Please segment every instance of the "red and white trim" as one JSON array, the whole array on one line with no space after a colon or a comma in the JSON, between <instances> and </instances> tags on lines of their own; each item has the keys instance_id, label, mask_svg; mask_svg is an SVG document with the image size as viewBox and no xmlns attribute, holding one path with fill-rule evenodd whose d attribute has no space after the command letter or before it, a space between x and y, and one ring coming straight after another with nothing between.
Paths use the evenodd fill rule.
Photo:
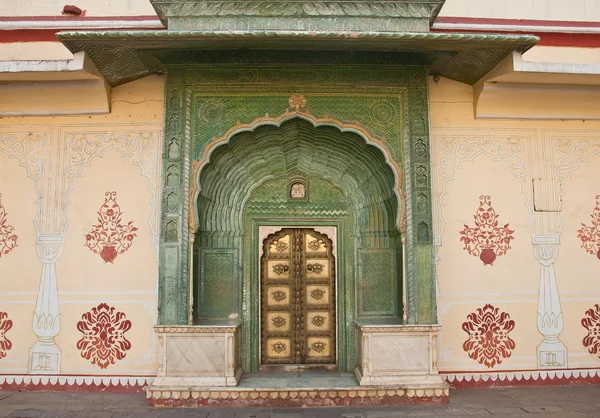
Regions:
<instances>
[{"instance_id":1,"label":"red and white trim","mask_svg":"<svg viewBox=\"0 0 600 418\"><path fill-rule=\"evenodd\" d=\"M109 29L113 30L118 29L166 29L157 16L137 16L117 17L113 16L95 17L53 16L31 16L21 17L10 16L6 17L0 17L0 30L63 30L76 29L80 30Z\"/></svg>"},{"instance_id":2,"label":"red and white trim","mask_svg":"<svg viewBox=\"0 0 600 418\"><path fill-rule=\"evenodd\" d=\"M491 373L468 373L440 372L443 378L454 388L477 388L496 387L529 386L564 385L579 384L600 384L600 369L565 369L561 370L543 370L521 371L511 371Z\"/></svg>"},{"instance_id":3,"label":"red and white trim","mask_svg":"<svg viewBox=\"0 0 600 418\"><path fill-rule=\"evenodd\" d=\"M472 18L461 17L438 17L433 25L432 29L436 30L494 32L506 32L565 33L600 34L600 22L568 21L535 20L519 19Z\"/></svg>"},{"instance_id":4,"label":"red and white trim","mask_svg":"<svg viewBox=\"0 0 600 418\"><path fill-rule=\"evenodd\" d=\"M84 392L123 392L136 393L143 392L145 388L154 381L154 376L93 376L71 375L0 375L0 390L15 391L71 391L75 392L79 391Z\"/></svg>"}]
</instances>

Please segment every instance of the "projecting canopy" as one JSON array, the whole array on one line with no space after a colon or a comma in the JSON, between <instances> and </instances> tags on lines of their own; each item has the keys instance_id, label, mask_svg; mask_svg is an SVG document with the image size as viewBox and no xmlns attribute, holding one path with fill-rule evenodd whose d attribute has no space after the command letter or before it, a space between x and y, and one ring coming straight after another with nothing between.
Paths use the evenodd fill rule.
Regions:
<instances>
[{"instance_id":1,"label":"projecting canopy","mask_svg":"<svg viewBox=\"0 0 600 418\"><path fill-rule=\"evenodd\" d=\"M73 53L85 50L109 84L116 86L148 75L162 72L164 64L221 62L232 63L303 63L386 64L429 65L430 73L473 85L512 52L524 52L537 43L538 37L525 35L433 33L429 30L445 0L339 1L305 1L254 0L250 1L150 0L167 29L148 31L83 31L61 32L57 36Z\"/></svg>"}]
</instances>

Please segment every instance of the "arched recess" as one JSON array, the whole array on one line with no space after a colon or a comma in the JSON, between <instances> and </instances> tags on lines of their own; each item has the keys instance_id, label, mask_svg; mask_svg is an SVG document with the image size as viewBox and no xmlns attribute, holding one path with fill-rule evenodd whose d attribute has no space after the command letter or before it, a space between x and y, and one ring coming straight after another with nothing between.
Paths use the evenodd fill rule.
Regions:
<instances>
[{"instance_id":1,"label":"arched recess","mask_svg":"<svg viewBox=\"0 0 600 418\"><path fill-rule=\"evenodd\" d=\"M401 318L401 263L400 220L402 209L398 194L400 181L397 168L392 166L383 151L357 132L344 132L336 125L315 126L314 121L293 117L279 123L264 125L233 134L230 138L212 149L204 165L198 168L196 204L198 220L194 252L195 286L194 290L195 318L201 321L239 317L248 325L242 327L242 338L248 349L243 352L257 352L250 334L257 332L252 319L258 304L258 299L243 294L244 282L256 279L252 266L251 253L247 247L258 244L249 242L250 224L259 218L274 221L281 220L282 225L291 222L326 222L335 218L346 230L344 242L339 242L345 263L338 278L344 285L345 293L338 294L339 300L347 302L344 312L338 312L338 327L344 328L337 347L348 352L346 364L338 364L343 371L353 366L353 320L357 318ZM290 200L287 186L296 177L307 181L307 198L303 201ZM250 359L244 362L244 370L255 369L258 365ZM249 201L254 210L247 211Z\"/></svg>"}]
</instances>

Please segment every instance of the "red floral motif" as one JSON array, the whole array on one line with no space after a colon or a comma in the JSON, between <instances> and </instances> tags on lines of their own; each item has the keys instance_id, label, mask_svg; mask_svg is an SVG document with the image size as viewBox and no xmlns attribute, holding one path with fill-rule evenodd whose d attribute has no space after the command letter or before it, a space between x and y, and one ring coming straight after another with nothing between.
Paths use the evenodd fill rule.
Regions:
<instances>
[{"instance_id":1,"label":"red floral motif","mask_svg":"<svg viewBox=\"0 0 600 418\"><path fill-rule=\"evenodd\" d=\"M515 323L507 312L501 312L490 304L486 304L483 308L479 308L473 313L467 315L467 321L462 324L462 329L470 336L463 342L463 349L468 353L469 357L492 369L496 364L501 364L503 359L511 356L511 352L516 346L515 342L509 337L509 333L514 329Z\"/></svg>"},{"instance_id":2,"label":"red floral motif","mask_svg":"<svg viewBox=\"0 0 600 418\"><path fill-rule=\"evenodd\" d=\"M101 369L105 369L110 365L126 357L126 353L131 347L131 342L125 337L125 333L132 328L131 321L127 320L125 313L117 311L114 307L110 307L106 303L102 303L82 315L82 321L77 322L77 329L83 333L83 338L77 342L77 347L81 352L81 356L87 360L91 360L92 364L97 364Z\"/></svg>"},{"instance_id":3,"label":"red floral motif","mask_svg":"<svg viewBox=\"0 0 600 418\"><path fill-rule=\"evenodd\" d=\"M580 238L582 242L581 247L585 249L590 254L596 254L597 258L600 259L600 195L596 195L596 205L591 215L592 221L589 227L582 223L582 228L578 230L578 238Z\"/></svg>"},{"instance_id":4,"label":"red floral motif","mask_svg":"<svg viewBox=\"0 0 600 418\"><path fill-rule=\"evenodd\" d=\"M3 254L7 254L11 251L17 246L17 242L18 236L14 232L14 227L7 224L7 214L0 199L0 258ZM0 198L2 196L0 193Z\"/></svg>"},{"instance_id":5,"label":"red floral motif","mask_svg":"<svg viewBox=\"0 0 600 418\"><path fill-rule=\"evenodd\" d=\"M480 260L486 265L492 265L498 256L505 255L511 247L510 242L513 238L514 230L509 229L509 224L499 227L498 216L491 204L491 196L487 196L480 196L480 205L474 216L475 227L470 227L464 224L464 230L460 231L461 236L460 240L465 243L463 249L473 256L479 256Z\"/></svg>"},{"instance_id":6,"label":"red floral motif","mask_svg":"<svg viewBox=\"0 0 600 418\"><path fill-rule=\"evenodd\" d=\"M12 342L6 337L6 333L12 328L13 324L12 320L8 319L8 313L0 311L0 359L4 358L9 350L12 348Z\"/></svg>"},{"instance_id":7,"label":"red floral motif","mask_svg":"<svg viewBox=\"0 0 600 418\"><path fill-rule=\"evenodd\" d=\"M120 208L116 201L117 192L105 192L106 198L98 213L98 220L99 224L92 226L92 231L86 235L86 241L85 245L93 252L99 254L104 261L112 263L118 254L122 254L130 248L134 238L138 235L134 232L139 229L133 226L133 220L124 225L121 219L122 213Z\"/></svg>"},{"instance_id":8,"label":"red floral motif","mask_svg":"<svg viewBox=\"0 0 600 418\"><path fill-rule=\"evenodd\" d=\"M581 321L582 326L587 330L588 334L583 339L583 344L588 350L589 354L598 354L600 358L600 305L596 304L593 308L588 309L585 313L585 317Z\"/></svg>"}]
</instances>

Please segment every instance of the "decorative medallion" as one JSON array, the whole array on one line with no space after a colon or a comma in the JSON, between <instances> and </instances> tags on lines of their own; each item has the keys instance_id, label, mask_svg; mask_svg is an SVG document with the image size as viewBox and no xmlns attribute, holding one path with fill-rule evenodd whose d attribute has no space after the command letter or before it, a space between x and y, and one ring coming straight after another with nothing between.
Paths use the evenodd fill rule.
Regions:
<instances>
[{"instance_id":1,"label":"decorative medallion","mask_svg":"<svg viewBox=\"0 0 600 418\"><path fill-rule=\"evenodd\" d=\"M383 100L379 100L371 105L369 112L370 120L375 124L381 126L388 126L394 123L396 119L396 110L391 102Z\"/></svg>"},{"instance_id":2,"label":"decorative medallion","mask_svg":"<svg viewBox=\"0 0 600 418\"><path fill-rule=\"evenodd\" d=\"M307 245L310 250L316 252L320 250L322 245L325 245L325 242L323 240L319 239L315 239L310 241L309 241Z\"/></svg>"},{"instance_id":3,"label":"decorative medallion","mask_svg":"<svg viewBox=\"0 0 600 418\"><path fill-rule=\"evenodd\" d=\"M272 348L275 353L279 354L285 351L286 349L286 345L280 342L278 342L273 344L272 343Z\"/></svg>"},{"instance_id":4,"label":"decorative medallion","mask_svg":"<svg viewBox=\"0 0 600 418\"><path fill-rule=\"evenodd\" d=\"M274 273L278 275L287 274L289 271L289 266L284 264L279 263L277 264L272 266L272 269Z\"/></svg>"},{"instance_id":5,"label":"decorative medallion","mask_svg":"<svg viewBox=\"0 0 600 418\"><path fill-rule=\"evenodd\" d=\"M321 341L317 341L311 344L311 348L318 353L320 353L324 351L326 346L326 344Z\"/></svg>"},{"instance_id":6,"label":"decorative medallion","mask_svg":"<svg viewBox=\"0 0 600 418\"><path fill-rule=\"evenodd\" d=\"M286 319L280 316L278 316L273 318L272 319L273 325L278 328L280 328L286 325L287 322Z\"/></svg>"},{"instance_id":7,"label":"decorative medallion","mask_svg":"<svg viewBox=\"0 0 600 418\"><path fill-rule=\"evenodd\" d=\"M8 339L6 335L8 331L12 328L13 324L12 320L8 319L8 313L0 311L0 359L6 357L7 353L12 347L12 342Z\"/></svg>"},{"instance_id":8,"label":"decorative medallion","mask_svg":"<svg viewBox=\"0 0 600 418\"><path fill-rule=\"evenodd\" d=\"M313 299L320 300L325 294L325 293L322 289L318 289L318 288L311 291L311 296Z\"/></svg>"},{"instance_id":9,"label":"decorative medallion","mask_svg":"<svg viewBox=\"0 0 600 418\"><path fill-rule=\"evenodd\" d=\"M591 215L591 226L588 227L582 222L582 228L578 230L578 238L580 238L582 242L581 247L585 249L590 254L595 254L599 260L600 258L600 195L596 195L596 205Z\"/></svg>"},{"instance_id":10,"label":"decorative medallion","mask_svg":"<svg viewBox=\"0 0 600 418\"><path fill-rule=\"evenodd\" d=\"M509 333L515 328L515 323L507 312L501 312L490 304L486 304L483 308L479 308L473 313L467 315L467 321L462 324L462 329L468 334L468 338L463 342L463 349L467 352L469 357L481 364L485 364L488 368L492 368L497 364L501 364L503 359L510 357L512 351L516 345L514 341L510 338Z\"/></svg>"},{"instance_id":11,"label":"decorative medallion","mask_svg":"<svg viewBox=\"0 0 600 418\"><path fill-rule=\"evenodd\" d=\"M514 230L509 229L509 223L499 227L498 216L491 204L491 197L489 196L480 196L480 205L474 216L475 226L471 227L464 225L464 230L460 231L461 236L460 240L465 243L463 249L473 256L479 256L480 260L486 265L492 265L498 256L505 255L510 248L510 241L514 239L513 234Z\"/></svg>"},{"instance_id":12,"label":"decorative medallion","mask_svg":"<svg viewBox=\"0 0 600 418\"><path fill-rule=\"evenodd\" d=\"M589 353L600 356L600 305L596 304L585 312L585 316L581 321L582 326L587 330L587 335L583 339L582 343Z\"/></svg>"},{"instance_id":13,"label":"decorative medallion","mask_svg":"<svg viewBox=\"0 0 600 418\"><path fill-rule=\"evenodd\" d=\"M223 101L215 99L208 99L201 104L198 111L199 117L202 122L210 124L220 121L224 119L226 115L226 105Z\"/></svg>"},{"instance_id":14,"label":"decorative medallion","mask_svg":"<svg viewBox=\"0 0 600 418\"><path fill-rule=\"evenodd\" d=\"M134 238L138 235L134 232L139 229L133 226L133 220L124 225L121 218L122 213L120 208L116 201L117 192L105 192L105 201L98 213L98 225L92 225L92 231L86 235L86 241L85 245L93 252L97 254L106 262L112 263L118 254L122 254L130 248Z\"/></svg>"},{"instance_id":15,"label":"decorative medallion","mask_svg":"<svg viewBox=\"0 0 600 418\"><path fill-rule=\"evenodd\" d=\"M282 241L277 241L272 244L274 245L277 252L282 253L288 250L288 244Z\"/></svg>"},{"instance_id":16,"label":"decorative medallion","mask_svg":"<svg viewBox=\"0 0 600 418\"><path fill-rule=\"evenodd\" d=\"M318 263L314 263L312 264L307 264L306 269L308 274L318 274L322 273L325 266L322 264Z\"/></svg>"},{"instance_id":17,"label":"decorative medallion","mask_svg":"<svg viewBox=\"0 0 600 418\"><path fill-rule=\"evenodd\" d=\"M83 337L77 342L77 347L81 352L81 356L92 363L98 365L101 369L105 369L110 365L126 357L126 352L131 349L131 342L125 337L125 333L130 330L132 326L131 321L127 320L125 313L117 311L105 303L102 303L82 315L82 320L77 323L77 329L83 333Z\"/></svg>"},{"instance_id":18,"label":"decorative medallion","mask_svg":"<svg viewBox=\"0 0 600 418\"><path fill-rule=\"evenodd\" d=\"M7 223L7 213L0 199L0 257L5 254L7 254L13 250L17 246L17 242L18 236L14 232L14 227ZM0 198L2 196L0 193Z\"/></svg>"},{"instance_id":19,"label":"decorative medallion","mask_svg":"<svg viewBox=\"0 0 600 418\"><path fill-rule=\"evenodd\" d=\"M311 320L312 324L318 327L322 327L324 324L326 319L324 316L320 315L315 315Z\"/></svg>"},{"instance_id":20,"label":"decorative medallion","mask_svg":"<svg viewBox=\"0 0 600 418\"><path fill-rule=\"evenodd\" d=\"M307 104L307 101L304 95L298 94L293 94L289 96L288 101L289 106L293 108L297 111L301 110L305 108Z\"/></svg>"},{"instance_id":21,"label":"decorative medallion","mask_svg":"<svg viewBox=\"0 0 600 418\"><path fill-rule=\"evenodd\" d=\"M278 302L280 302L286 299L287 296L286 293L280 290L278 290L272 293L272 295L274 300Z\"/></svg>"},{"instance_id":22,"label":"decorative medallion","mask_svg":"<svg viewBox=\"0 0 600 418\"><path fill-rule=\"evenodd\" d=\"M305 185L301 183L295 183L291 185L290 193L290 197L296 199L302 199L306 197L306 192Z\"/></svg>"}]
</instances>

